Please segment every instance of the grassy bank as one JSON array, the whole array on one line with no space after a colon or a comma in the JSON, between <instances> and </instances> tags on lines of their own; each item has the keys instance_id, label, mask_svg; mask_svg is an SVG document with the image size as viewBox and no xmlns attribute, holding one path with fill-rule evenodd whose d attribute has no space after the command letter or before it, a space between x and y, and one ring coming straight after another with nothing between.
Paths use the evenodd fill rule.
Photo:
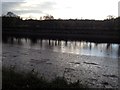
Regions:
<instances>
[{"instance_id":1,"label":"grassy bank","mask_svg":"<svg viewBox=\"0 0 120 90\"><path fill-rule=\"evenodd\" d=\"M32 72L26 73L22 74L24 73L18 73L11 69L9 69L3 68L3 82L2 86L3 90L4 90L8 89L7 90L11 89L9 90L14 89L21 89L19 90L26 89L32 89L47 88L69 88L67 89L72 88L88 88L85 86L80 84L79 81L72 83L68 83L66 79L63 77L57 77L54 79L50 81L46 80L44 77L40 77L38 78L37 74Z\"/></svg>"}]
</instances>

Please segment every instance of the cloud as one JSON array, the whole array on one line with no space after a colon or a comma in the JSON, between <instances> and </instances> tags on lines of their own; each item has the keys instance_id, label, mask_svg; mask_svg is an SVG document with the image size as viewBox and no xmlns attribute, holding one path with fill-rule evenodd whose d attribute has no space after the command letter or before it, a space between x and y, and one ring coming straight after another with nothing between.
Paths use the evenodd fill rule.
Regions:
<instances>
[{"instance_id":1,"label":"cloud","mask_svg":"<svg viewBox=\"0 0 120 90\"><path fill-rule=\"evenodd\" d=\"M94 0L90 1L86 0L1 0L4 1L2 4L2 13L5 14L9 11L10 11L16 14L24 17L25 15L26 17L30 15L35 17L42 16L47 14L51 14L52 15L56 18L82 18L80 17L87 18L104 18L108 15L112 15L116 16L118 12L118 8L117 4L119 0L102 0L98 1ZM6 2L7 1L16 1L14 2ZM120 12L119 10L119 14L120 16Z\"/></svg>"},{"instance_id":2,"label":"cloud","mask_svg":"<svg viewBox=\"0 0 120 90\"><path fill-rule=\"evenodd\" d=\"M0 0L3 2L21 2L26 0Z\"/></svg>"},{"instance_id":3,"label":"cloud","mask_svg":"<svg viewBox=\"0 0 120 90\"><path fill-rule=\"evenodd\" d=\"M2 2L2 14L5 14L10 11L18 15L27 14L32 14L30 13L35 14L46 14L46 12L54 9L54 7L52 6L56 5L56 3L51 1L46 1L44 2L37 2L39 3L35 2Z\"/></svg>"},{"instance_id":4,"label":"cloud","mask_svg":"<svg viewBox=\"0 0 120 90\"><path fill-rule=\"evenodd\" d=\"M120 0L118 3L118 16L120 16Z\"/></svg>"},{"instance_id":5,"label":"cloud","mask_svg":"<svg viewBox=\"0 0 120 90\"><path fill-rule=\"evenodd\" d=\"M2 14L5 14L10 11L13 12L14 11L16 7L18 7L23 3L21 2L2 2Z\"/></svg>"},{"instance_id":6,"label":"cloud","mask_svg":"<svg viewBox=\"0 0 120 90\"><path fill-rule=\"evenodd\" d=\"M45 2L40 5L40 7L44 10L53 9L55 7L53 6L57 4L54 2L47 1L49 2Z\"/></svg>"},{"instance_id":7,"label":"cloud","mask_svg":"<svg viewBox=\"0 0 120 90\"><path fill-rule=\"evenodd\" d=\"M35 13L33 14L38 13L42 13L42 11L38 10L32 10L28 9L30 10L14 10L12 11L18 14L19 15L24 14Z\"/></svg>"}]
</instances>

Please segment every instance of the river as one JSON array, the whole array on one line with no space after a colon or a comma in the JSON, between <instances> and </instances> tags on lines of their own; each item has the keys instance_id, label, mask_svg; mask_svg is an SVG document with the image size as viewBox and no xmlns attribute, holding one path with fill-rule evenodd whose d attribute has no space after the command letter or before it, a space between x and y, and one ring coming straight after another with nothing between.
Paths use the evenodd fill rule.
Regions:
<instances>
[{"instance_id":1,"label":"river","mask_svg":"<svg viewBox=\"0 0 120 90\"><path fill-rule=\"evenodd\" d=\"M3 50L3 66L8 67L14 67L17 69L15 70L24 71L28 71L33 70L39 73L39 75L43 75L48 79L50 79L57 76L62 76L66 77L68 81L73 81L80 80L82 84L83 83L88 85L93 88L98 88L96 87L103 88L101 87L110 88L118 88L118 62L120 59L120 44L102 43L98 43L82 41L70 41L56 40L38 39L14 38L9 38L5 40L3 40L3 46L2 44Z\"/></svg>"}]
</instances>

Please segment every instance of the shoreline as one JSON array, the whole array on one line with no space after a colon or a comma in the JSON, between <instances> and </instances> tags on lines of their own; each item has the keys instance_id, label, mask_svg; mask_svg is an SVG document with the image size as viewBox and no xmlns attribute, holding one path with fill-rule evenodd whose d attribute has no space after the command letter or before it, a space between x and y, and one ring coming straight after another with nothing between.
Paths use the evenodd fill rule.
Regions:
<instances>
[{"instance_id":1,"label":"shoreline","mask_svg":"<svg viewBox=\"0 0 120 90\"><path fill-rule=\"evenodd\" d=\"M81 34L77 35L67 34L61 35L63 34L59 35L61 34L51 34L47 35L49 34L45 34L49 32L43 33L28 33L28 32L23 34L22 32L16 33L18 32L14 32L10 33L6 32L3 31L3 37L2 35L3 39L11 37L20 38L24 38L37 39L35 40L40 39L50 39L57 40L61 40L70 41L68 40L73 41L85 41L89 42L102 43L115 43L120 44L120 37L114 36L115 37L107 36L97 36L99 35L93 36L92 35L90 36L86 35L88 34L84 35Z\"/></svg>"},{"instance_id":2,"label":"shoreline","mask_svg":"<svg viewBox=\"0 0 120 90\"><path fill-rule=\"evenodd\" d=\"M84 83L86 83L92 88L98 88L96 87L103 88L103 87L110 88L118 88L118 60L120 60L120 58L116 59L104 57L99 57L89 56L79 55L60 53L51 51L41 50L36 50L28 49L17 47L11 46L11 47L3 45L3 66L8 66L6 67L14 66L12 67L17 66L16 70L25 71L29 71L34 69L34 71L38 71L39 74L44 76L49 79L57 75L58 76L63 76L64 71L65 73L65 77L69 80L76 81L77 79L79 80L83 80L80 82ZM106 85L104 85L105 82L109 83Z\"/></svg>"}]
</instances>

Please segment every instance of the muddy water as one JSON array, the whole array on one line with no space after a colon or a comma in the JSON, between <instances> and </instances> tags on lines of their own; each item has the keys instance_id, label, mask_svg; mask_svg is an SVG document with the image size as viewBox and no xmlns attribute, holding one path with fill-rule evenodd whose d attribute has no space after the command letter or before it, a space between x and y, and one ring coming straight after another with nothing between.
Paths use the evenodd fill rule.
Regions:
<instances>
[{"instance_id":1,"label":"muddy water","mask_svg":"<svg viewBox=\"0 0 120 90\"><path fill-rule=\"evenodd\" d=\"M20 39L13 38L9 38L5 41L4 42L4 43L9 44L11 44L15 46L17 45L21 47L22 48L28 48L40 50L40 49L45 50L50 50L55 52L66 53L71 53L81 55L96 56L105 57L116 58L120 57L120 44L116 44L104 43L96 43L81 41L62 41L54 40L50 40L38 39L40 40L34 39L24 39L26 38Z\"/></svg>"},{"instance_id":2,"label":"muddy water","mask_svg":"<svg viewBox=\"0 0 120 90\"><path fill-rule=\"evenodd\" d=\"M8 41L3 42L3 66L16 68L16 70L23 71L31 71L38 72L39 75L42 75L48 79L51 79L57 76L62 76L66 77L68 81L73 81L80 80L81 83L86 84L93 88L98 88L96 87L103 88L101 87L110 88L117 88L118 86L118 60L120 60L119 55L120 57L120 45L118 44L110 44L102 43L102 44L86 42L70 41L65 41L45 40L39 40L21 39L17 39L14 38L10 39L6 40Z\"/></svg>"}]
</instances>

